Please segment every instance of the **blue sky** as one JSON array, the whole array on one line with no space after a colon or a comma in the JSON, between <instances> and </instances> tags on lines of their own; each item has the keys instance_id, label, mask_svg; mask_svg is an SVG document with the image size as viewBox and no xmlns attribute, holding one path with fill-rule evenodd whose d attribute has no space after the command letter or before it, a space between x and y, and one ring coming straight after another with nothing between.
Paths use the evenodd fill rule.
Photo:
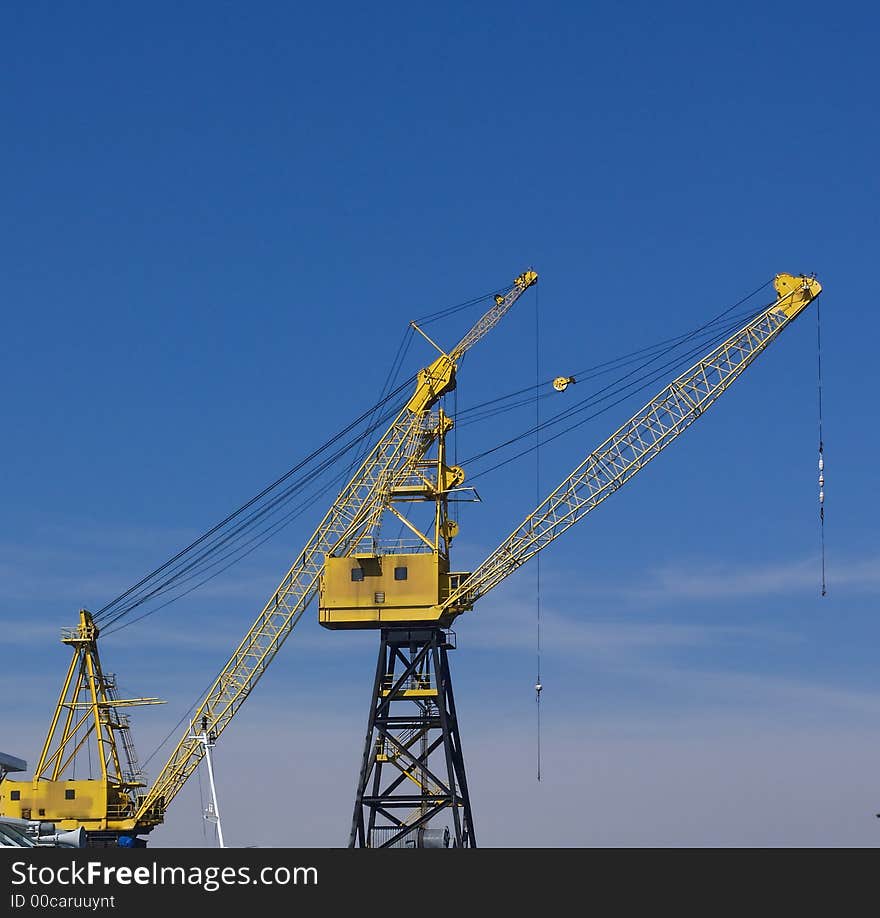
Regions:
<instances>
[{"instance_id":1,"label":"blue sky","mask_svg":"<svg viewBox=\"0 0 880 918\"><path fill-rule=\"evenodd\" d=\"M722 12L710 5L447 4L439 6L157 3L142 11L110 4L24 4L3 11L1 373L4 390L0 549L0 749L35 761L68 660L56 637L82 607L98 608L312 451L377 400L409 321L502 287L531 265L540 282L463 362L456 399L465 408L547 378L603 362L697 327L780 272L815 273L824 286L821 305L828 595L820 599L817 513L817 326L812 306L699 422L629 484L541 555L542 782L536 780L537 569L524 568L458 623L454 675L478 841L485 846L698 845L875 846L880 838L880 690L875 609L880 588L874 412L879 322L869 287L879 238L874 37L880 16L870 4L743 3ZM324 632L310 609L217 747L225 836L234 844L340 846L347 842L377 637ZM146 759L225 660L316 525L319 506L206 588L105 640L104 663L129 695L160 695L168 705L136 712L134 740ZM463 508L455 559L464 570L478 563L562 477L659 388L662 382L540 450L478 481L481 502ZM195 776L150 844L196 846L205 842ZM459 456L474 455L532 423L535 406L457 431ZM464 312L429 329L450 346L475 314ZM427 343L412 341L406 373L433 359ZM273 788L254 802L241 786Z\"/></svg>"}]
</instances>

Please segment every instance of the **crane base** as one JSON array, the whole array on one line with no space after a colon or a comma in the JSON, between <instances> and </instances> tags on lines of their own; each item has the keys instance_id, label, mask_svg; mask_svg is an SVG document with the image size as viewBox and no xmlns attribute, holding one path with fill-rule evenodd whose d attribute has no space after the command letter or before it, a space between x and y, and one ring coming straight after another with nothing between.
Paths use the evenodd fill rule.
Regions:
<instances>
[{"instance_id":1,"label":"crane base","mask_svg":"<svg viewBox=\"0 0 880 918\"><path fill-rule=\"evenodd\" d=\"M382 629L362 765L349 842L351 848L476 847L473 824L447 654L455 646L453 634L440 628L408 629ZM446 817L446 825L439 825L441 815Z\"/></svg>"}]
</instances>

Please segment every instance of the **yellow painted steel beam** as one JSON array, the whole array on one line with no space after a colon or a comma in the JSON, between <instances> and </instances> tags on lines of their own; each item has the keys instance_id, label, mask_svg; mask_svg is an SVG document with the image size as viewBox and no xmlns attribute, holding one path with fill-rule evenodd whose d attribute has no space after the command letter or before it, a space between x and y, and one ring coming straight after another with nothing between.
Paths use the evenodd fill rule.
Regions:
<instances>
[{"instance_id":1,"label":"yellow painted steel beam","mask_svg":"<svg viewBox=\"0 0 880 918\"><path fill-rule=\"evenodd\" d=\"M424 688L422 689L401 689L395 692L383 689L381 693L383 697L387 697L392 694L394 698L410 698L437 697L439 693L436 688Z\"/></svg>"}]
</instances>

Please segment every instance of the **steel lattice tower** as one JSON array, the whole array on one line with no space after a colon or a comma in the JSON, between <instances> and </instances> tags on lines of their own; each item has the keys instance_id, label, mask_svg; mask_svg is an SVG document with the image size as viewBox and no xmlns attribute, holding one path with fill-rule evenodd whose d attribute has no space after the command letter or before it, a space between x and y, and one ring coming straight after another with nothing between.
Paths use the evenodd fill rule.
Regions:
<instances>
[{"instance_id":1,"label":"steel lattice tower","mask_svg":"<svg viewBox=\"0 0 880 918\"><path fill-rule=\"evenodd\" d=\"M349 843L349 847L476 847L447 651L455 648L454 633L439 628L407 629L382 629L369 719ZM435 828L428 825L443 812L451 818L452 827Z\"/></svg>"}]
</instances>

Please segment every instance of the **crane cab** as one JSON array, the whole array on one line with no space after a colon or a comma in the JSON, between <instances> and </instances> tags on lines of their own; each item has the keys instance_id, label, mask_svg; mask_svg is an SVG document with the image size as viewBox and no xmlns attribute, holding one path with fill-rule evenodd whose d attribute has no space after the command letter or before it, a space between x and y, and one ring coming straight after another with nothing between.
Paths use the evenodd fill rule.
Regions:
<instances>
[{"instance_id":1,"label":"crane cab","mask_svg":"<svg viewBox=\"0 0 880 918\"><path fill-rule=\"evenodd\" d=\"M458 607L454 613L440 607L443 601L467 579L469 573L449 571L448 561L438 552L419 552L406 554L358 554L342 557L326 556L319 589L319 623L330 629L353 629L432 624L445 627L462 608Z\"/></svg>"}]
</instances>

